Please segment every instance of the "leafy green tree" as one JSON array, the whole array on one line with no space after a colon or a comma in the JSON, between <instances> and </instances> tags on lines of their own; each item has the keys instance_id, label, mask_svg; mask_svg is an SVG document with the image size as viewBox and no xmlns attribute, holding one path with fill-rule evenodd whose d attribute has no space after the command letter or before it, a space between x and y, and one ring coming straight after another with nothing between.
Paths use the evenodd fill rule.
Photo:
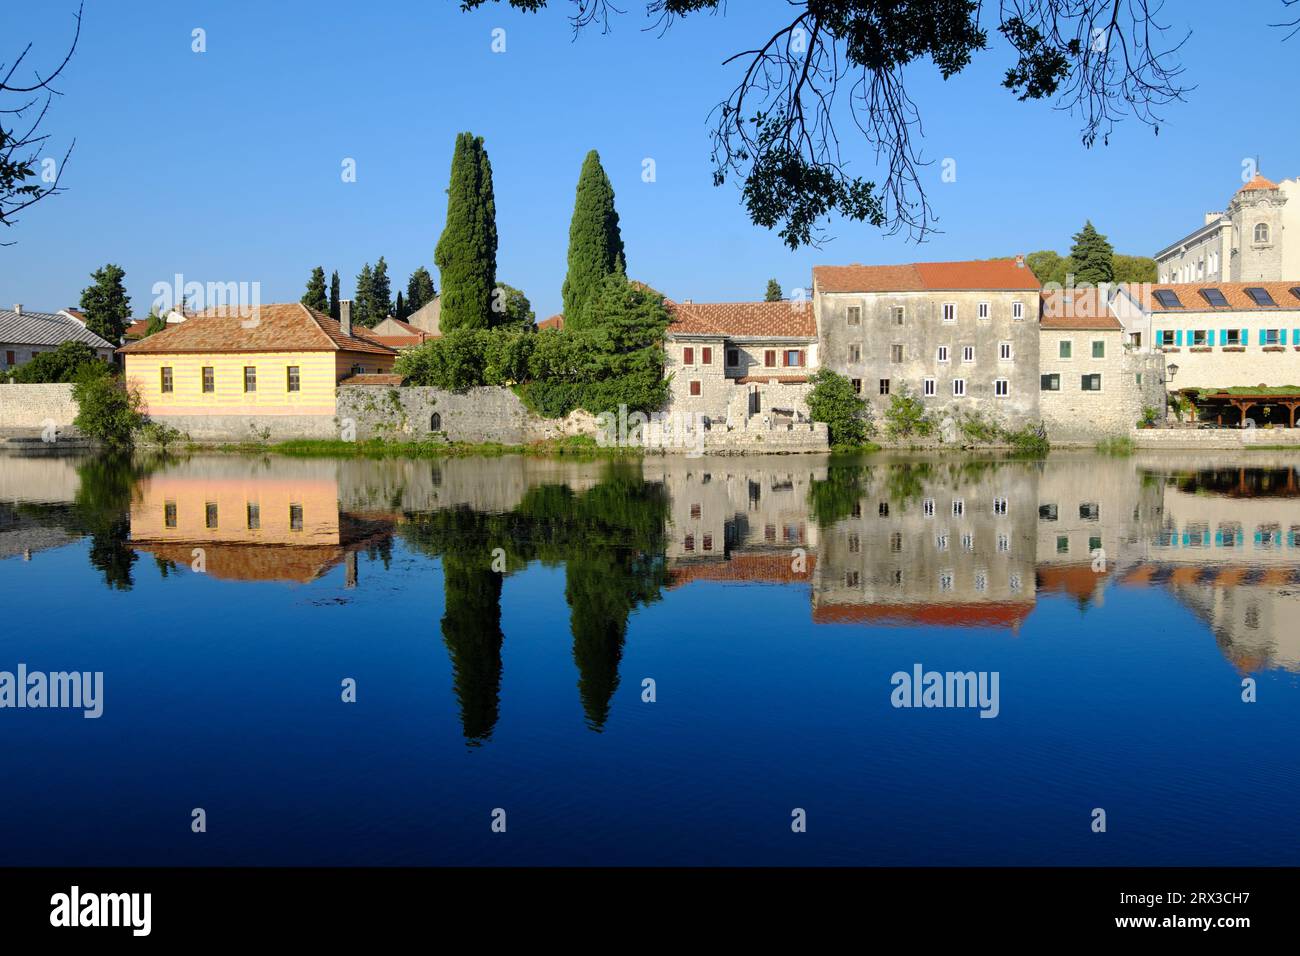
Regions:
<instances>
[{"instance_id":1,"label":"leafy green tree","mask_svg":"<svg viewBox=\"0 0 1300 956\"><path fill-rule=\"evenodd\" d=\"M1026 259L1026 265L1043 285L1051 284L1064 285L1067 274L1072 268L1071 261L1050 250L1043 250L1027 254Z\"/></svg>"},{"instance_id":2,"label":"leafy green tree","mask_svg":"<svg viewBox=\"0 0 1300 956\"><path fill-rule=\"evenodd\" d=\"M340 319L340 278L336 269L332 274L330 286L329 309L328 315L337 321Z\"/></svg>"},{"instance_id":3,"label":"leafy green tree","mask_svg":"<svg viewBox=\"0 0 1300 956\"><path fill-rule=\"evenodd\" d=\"M1073 245L1070 252L1070 258L1075 265L1074 275L1077 283L1089 283L1095 285L1114 280L1113 250L1106 237L1098 232L1089 220L1080 232L1073 236Z\"/></svg>"},{"instance_id":4,"label":"leafy green tree","mask_svg":"<svg viewBox=\"0 0 1300 956\"><path fill-rule=\"evenodd\" d=\"M380 256L373 272L372 277L371 302L368 311L373 318L372 326L387 317L393 310L391 291L391 284L388 274L388 268L384 257Z\"/></svg>"},{"instance_id":5,"label":"leafy green tree","mask_svg":"<svg viewBox=\"0 0 1300 956\"><path fill-rule=\"evenodd\" d=\"M329 307L323 267L317 266L312 271L304 294L301 299L302 304L323 313L327 312Z\"/></svg>"},{"instance_id":6,"label":"leafy green tree","mask_svg":"<svg viewBox=\"0 0 1300 956\"><path fill-rule=\"evenodd\" d=\"M430 273L425 267L421 266L412 273L408 280L406 299L408 314L412 314L436 298L437 294Z\"/></svg>"},{"instance_id":7,"label":"leafy green tree","mask_svg":"<svg viewBox=\"0 0 1300 956\"><path fill-rule=\"evenodd\" d=\"M73 387L73 397L80 409L73 423L81 433L112 447L129 447L133 442L135 433L143 426L139 396L127 389L120 377L109 373L106 368L98 370L88 366L84 368Z\"/></svg>"},{"instance_id":8,"label":"leafy green tree","mask_svg":"<svg viewBox=\"0 0 1300 956\"><path fill-rule=\"evenodd\" d=\"M120 343L131 316L130 299L125 290L123 281L125 274L124 269L110 262L90 275L95 282L82 291L80 306L86 318L86 328L112 344Z\"/></svg>"},{"instance_id":9,"label":"leafy green tree","mask_svg":"<svg viewBox=\"0 0 1300 956\"><path fill-rule=\"evenodd\" d=\"M493 295L492 305L494 318L494 325L513 328L530 327L534 325L535 313L528 298L521 290L503 283L498 283Z\"/></svg>"},{"instance_id":10,"label":"leafy green tree","mask_svg":"<svg viewBox=\"0 0 1300 956\"><path fill-rule=\"evenodd\" d=\"M488 345L491 333L484 329L462 328L446 332L438 339L430 340L415 348L403 351L395 363L395 372L404 376L411 385L435 387L451 391L460 391L485 384Z\"/></svg>"},{"instance_id":11,"label":"leafy green tree","mask_svg":"<svg viewBox=\"0 0 1300 956\"><path fill-rule=\"evenodd\" d=\"M106 372L106 363L99 359L94 349L87 343L70 340L62 343L54 350L40 353L27 362L14 369L11 381L21 384L72 383L89 367L93 371Z\"/></svg>"},{"instance_id":12,"label":"leafy green tree","mask_svg":"<svg viewBox=\"0 0 1300 956\"><path fill-rule=\"evenodd\" d=\"M781 287L776 278L771 278L768 282L765 295L765 301L770 302L775 302L782 301L784 297Z\"/></svg>"},{"instance_id":13,"label":"leafy green tree","mask_svg":"<svg viewBox=\"0 0 1300 956\"><path fill-rule=\"evenodd\" d=\"M155 311L151 311L142 337L148 337L166 329L166 320Z\"/></svg>"},{"instance_id":14,"label":"leafy green tree","mask_svg":"<svg viewBox=\"0 0 1300 956\"><path fill-rule=\"evenodd\" d=\"M538 339L530 330L501 328L492 331L487 340L484 358L484 382L489 385L510 386L526 381L529 376L530 361Z\"/></svg>"},{"instance_id":15,"label":"leafy green tree","mask_svg":"<svg viewBox=\"0 0 1300 956\"><path fill-rule=\"evenodd\" d=\"M809 383L813 386L808 395L807 402L813 420L827 423L831 446L844 447L860 446L865 443L871 428L868 403L856 394L849 379L827 368L821 368L809 378Z\"/></svg>"},{"instance_id":16,"label":"leafy green tree","mask_svg":"<svg viewBox=\"0 0 1300 956\"><path fill-rule=\"evenodd\" d=\"M374 294L374 283L371 265L367 262L357 277L352 308L352 323L366 327L373 327L379 320L374 318L370 310L373 302Z\"/></svg>"},{"instance_id":17,"label":"leafy green tree","mask_svg":"<svg viewBox=\"0 0 1300 956\"><path fill-rule=\"evenodd\" d=\"M452 162L446 223L435 251L435 261L441 273L442 289L440 324L444 334L459 329L485 329L491 325L491 301L496 282L497 231L491 167L482 139L467 132L458 134Z\"/></svg>"},{"instance_id":18,"label":"leafy green tree","mask_svg":"<svg viewBox=\"0 0 1300 956\"><path fill-rule=\"evenodd\" d=\"M936 430L936 423L928 415L923 401L914 396L906 385L902 385L891 397L889 404L884 413L886 435L891 439L932 436Z\"/></svg>"},{"instance_id":19,"label":"leafy green tree","mask_svg":"<svg viewBox=\"0 0 1300 956\"><path fill-rule=\"evenodd\" d=\"M1116 254L1113 258L1114 282L1155 283L1157 279L1158 269L1156 261L1150 257Z\"/></svg>"},{"instance_id":20,"label":"leafy green tree","mask_svg":"<svg viewBox=\"0 0 1300 956\"><path fill-rule=\"evenodd\" d=\"M612 186L601 164L597 151L591 149L584 161L577 186L574 210L571 221L568 254L568 270L562 287L563 307L567 322L575 322L575 330L581 330L585 304L597 291L610 274L626 274L624 251Z\"/></svg>"}]
</instances>

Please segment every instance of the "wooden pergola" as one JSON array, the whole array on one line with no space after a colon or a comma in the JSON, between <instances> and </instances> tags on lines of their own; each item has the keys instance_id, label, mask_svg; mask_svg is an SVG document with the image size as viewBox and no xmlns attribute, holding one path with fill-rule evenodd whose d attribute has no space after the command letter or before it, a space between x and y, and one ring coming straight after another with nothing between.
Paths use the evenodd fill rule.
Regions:
<instances>
[{"instance_id":1,"label":"wooden pergola","mask_svg":"<svg viewBox=\"0 0 1300 956\"><path fill-rule=\"evenodd\" d=\"M1257 406L1276 406L1287 410L1287 427L1296 428L1296 414L1300 404L1300 389L1291 390L1271 389L1266 386L1260 386L1258 391L1236 388L1231 391L1226 390L1216 391L1194 388L1182 389L1182 394L1192 403L1194 416L1198 418L1203 408L1216 413L1215 423L1223 425L1223 411L1230 407L1238 411L1238 427L1243 426L1251 409Z\"/></svg>"}]
</instances>

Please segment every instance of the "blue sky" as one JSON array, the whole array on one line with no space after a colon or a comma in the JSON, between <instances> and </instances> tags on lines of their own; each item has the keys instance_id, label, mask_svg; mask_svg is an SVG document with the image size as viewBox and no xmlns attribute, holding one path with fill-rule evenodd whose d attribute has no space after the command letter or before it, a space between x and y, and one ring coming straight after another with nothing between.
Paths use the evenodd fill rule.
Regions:
<instances>
[{"instance_id":1,"label":"blue sky","mask_svg":"<svg viewBox=\"0 0 1300 956\"><path fill-rule=\"evenodd\" d=\"M146 314L157 281L260 282L262 302L297 300L313 265L339 270L347 296L363 263L385 255L397 290L417 265L430 267L444 218L453 136L463 129L484 136L494 169L500 241L498 276L528 293L540 319L559 309L574 188L585 151L598 148L616 191L630 273L674 297L699 301L759 298L770 275L788 290L806 284L813 264L979 258L1069 246L1069 236L1090 216L1120 251L1148 254L1198 225L1203 211L1221 208L1240 182L1242 158L1260 155L1262 172L1275 179L1300 175L1292 69L1300 44L1267 25L1283 17L1280 0L1242 5L1180 0L1161 16L1193 32L1183 52L1190 100L1168 107L1159 137L1134 121L1121 126L1107 147L1082 148L1075 119L1044 104L1022 104L998 85L1010 55L999 39L963 73L946 83L925 63L909 70L910 91L923 114L930 194L943 232L921 246L860 224L834 222L824 248L793 251L746 219L736 185L712 186L707 113L733 86L736 72L720 61L771 33L787 5L781 0L748 0L723 15L680 20L664 37L645 29L644 5L629 1L609 36L592 29L573 41L564 0L532 17L494 4L463 15L456 0L162 2L158 0L88 0L82 39L47 123L53 156L77 138L63 193L32 208L0 238L18 245L0 249L0 303L50 310L76 303L91 271L109 260L124 266L136 315ZM0 58L11 62L21 40L36 40L32 63L47 64L63 53L75 0L48 0L0 13ZM870 177L874 156L850 133L844 150L855 171ZM941 160L956 159L957 182L941 183ZM492 53L492 29L506 30L506 53ZM356 159L357 182L341 181L343 159ZM206 30L207 52L191 52L194 28ZM642 182L642 160L654 158L658 180Z\"/></svg>"}]
</instances>

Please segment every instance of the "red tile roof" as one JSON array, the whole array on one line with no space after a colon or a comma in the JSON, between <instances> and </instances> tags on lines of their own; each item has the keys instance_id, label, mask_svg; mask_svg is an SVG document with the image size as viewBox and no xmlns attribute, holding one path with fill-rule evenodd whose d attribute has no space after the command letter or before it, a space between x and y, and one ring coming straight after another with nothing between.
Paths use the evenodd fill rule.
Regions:
<instances>
[{"instance_id":1,"label":"red tile roof","mask_svg":"<svg viewBox=\"0 0 1300 956\"><path fill-rule=\"evenodd\" d=\"M1264 288L1280 309L1300 310L1300 294L1292 290L1300 289L1300 279L1286 281L1266 282L1209 282L1170 284L1124 284L1119 286L1146 309L1161 313L1251 311L1271 310L1275 307L1258 305L1244 292L1248 288ZM1184 308L1165 308L1154 298L1154 291L1169 290L1176 294ZM1213 307L1199 291L1218 288L1228 302L1227 306Z\"/></svg>"},{"instance_id":2,"label":"red tile roof","mask_svg":"<svg viewBox=\"0 0 1300 956\"><path fill-rule=\"evenodd\" d=\"M536 324L538 329L552 329L562 330L564 327L564 318L562 314L556 314Z\"/></svg>"},{"instance_id":3,"label":"red tile roof","mask_svg":"<svg viewBox=\"0 0 1300 956\"><path fill-rule=\"evenodd\" d=\"M1252 180L1245 184L1240 191L1253 190L1262 190L1275 189L1279 188L1276 184L1265 178L1261 174L1256 173Z\"/></svg>"},{"instance_id":4,"label":"red tile roof","mask_svg":"<svg viewBox=\"0 0 1300 956\"><path fill-rule=\"evenodd\" d=\"M858 293L877 292L987 290L1005 291L1038 290L1041 285L1030 269L1011 258L987 260L871 266L859 265L815 267L813 271L815 287L821 292Z\"/></svg>"},{"instance_id":5,"label":"red tile roof","mask_svg":"<svg viewBox=\"0 0 1300 956\"><path fill-rule=\"evenodd\" d=\"M404 380L404 375L393 373L357 373L340 380L339 385L367 385L400 386Z\"/></svg>"},{"instance_id":6,"label":"red tile roof","mask_svg":"<svg viewBox=\"0 0 1300 956\"><path fill-rule=\"evenodd\" d=\"M1114 316L1096 288L1083 289L1043 291L1042 296L1042 311L1039 326L1044 329L1110 331L1122 331L1122 325Z\"/></svg>"},{"instance_id":7,"label":"red tile roof","mask_svg":"<svg viewBox=\"0 0 1300 956\"><path fill-rule=\"evenodd\" d=\"M825 604L813 608L814 623L846 623L915 624L972 627L1016 627L1027 618L1034 608L1030 603L1002 603L926 604Z\"/></svg>"},{"instance_id":8,"label":"red tile roof","mask_svg":"<svg viewBox=\"0 0 1300 956\"><path fill-rule=\"evenodd\" d=\"M686 303L666 301L672 320L668 330L669 334L713 335L726 337L816 338L817 333L814 312L809 301L715 303Z\"/></svg>"},{"instance_id":9,"label":"red tile roof","mask_svg":"<svg viewBox=\"0 0 1300 956\"><path fill-rule=\"evenodd\" d=\"M810 583L816 560L813 554L807 556L807 569L799 573L792 570L793 564L787 552L773 555L765 553L748 555L735 553L727 560L682 563L672 568L668 575L668 588L676 588L695 581L740 582L747 583Z\"/></svg>"},{"instance_id":10,"label":"red tile roof","mask_svg":"<svg viewBox=\"0 0 1300 956\"><path fill-rule=\"evenodd\" d=\"M337 321L300 303L286 303L256 306L218 307L199 314L146 338L123 347L118 351L127 354L317 351L341 351L387 355L395 351L377 340L370 330L354 325L352 336L344 336Z\"/></svg>"}]
</instances>

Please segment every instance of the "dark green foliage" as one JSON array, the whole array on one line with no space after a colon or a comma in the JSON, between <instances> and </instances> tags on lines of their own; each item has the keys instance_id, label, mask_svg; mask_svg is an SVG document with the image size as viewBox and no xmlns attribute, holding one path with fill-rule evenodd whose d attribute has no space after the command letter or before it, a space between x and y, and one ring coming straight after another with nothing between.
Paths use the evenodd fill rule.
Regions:
<instances>
[{"instance_id":1,"label":"dark green foliage","mask_svg":"<svg viewBox=\"0 0 1300 956\"><path fill-rule=\"evenodd\" d=\"M65 341L54 350L40 353L27 362L13 370L11 381L20 384L65 383L76 382L84 372L107 374L107 364L99 359L91 346L83 342Z\"/></svg>"},{"instance_id":2,"label":"dark green foliage","mask_svg":"<svg viewBox=\"0 0 1300 956\"><path fill-rule=\"evenodd\" d=\"M500 600L504 575L491 569L489 553L485 550L473 551L463 545L456 551L444 553L442 559L446 611L441 622L443 639L452 660L453 687L460 709L463 733L469 745L478 745L490 738L498 718L504 635L502 630Z\"/></svg>"},{"instance_id":3,"label":"dark green foliage","mask_svg":"<svg viewBox=\"0 0 1300 956\"><path fill-rule=\"evenodd\" d=\"M443 288L441 300L441 329L444 334L459 329L485 329L491 325L491 302L496 283L496 257L498 244L491 167L482 139L462 132L457 137L452 163L446 224L435 251L435 261L440 271Z\"/></svg>"},{"instance_id":4,"label":"dark green foliage","mask_svg":"<svg viewBox=\"0 0 1300 956\"><path fill-rule=\"evenodd\" d=\"M400 289L397 294L396 301L394 305L393 314L396 319L403 320L410 314L410 310L406 306L404 300L403 293Z\"/></svg>"},{"instance_id":5,"label":"dark green foliage","mask_svg":"<svg viewBox=\"0 0 1300 956\"><path fill-rule=\"evenodd\" d=\"M383 320L392 312L393 306L391 294L391 283L388 273L388 268L384 257L380 256L372 275L371 300L367 311L373 317L372 326Z\"/></svg>"},{"instance_id":6,"label":"dark green foliage","mask_svg":"<svg viewBox=\"0 0 1300 956\"><path fill-rule=\"evenodd\" d=\"M866 401L856 394L849 379L826 368L821 368L808 379L812 387L806 400L813 420L827 423L831 446L861 446L874 429L869 419L869 407Z\"/></svg>"},{"instance_id":7,"label":"dark green foliage","mask_svg":"<svg viewBox=\"0 0 1300 956\"><path fill-rule=\"evenodd\" d=\"M837 522L850 516L863 499L872 473L872 469L862 464L861 456L833 456L826 470L826 480L811 480L809 491L809 504L816 523L821 529L828 529Z\"/></svg>"},{"instance_id":8,"label":"dark green foliage","mask_svg":"<svg viewBox=\"0 0 1300 956\"><path fill-rule=\"evenodd\" d=\"M1053 284L1064 287L1069 284L1069 277L1073 274L1076 284L1085 281L1080 273L1079 263L1071 256L1063 257L1050 249L1027 254L1026 264L1043 285ZM1157 265L1153 258L1120 254L1112 254L1111 262L1112 282L1155 282L1157 274Z\"/></svg>"},{"instance_id":9,"label":"dark green foliage","mask_svg":"<svg viewBox=\"0 0 1300 956\"><path fill-rule=\"evenodd\" d=\"M433 300L436 296L436 291L430 274L426 268L422 266L414 271L409 278L406 295L407 315L412 314Z\"/></svg>"},{"instance_id":10,"label":"dark green foliage","mask_svg":"<svg viewBox=\"0 0 1300 956\"><path fill-rule=\"evenodd\" d=\"M337 321L340 319L340 281L338 273L336 269L332 274L330 286L329 309L328 315Z\"/></svg>"},{"instance_id":11,"label":"dark green foliage","mask_svg":"<svg viewBox=\"0 0 1300 956\"><path fill-rule=\"evenodd\" d=\"M586 304L607 277L616 273L626 275L624 249L612 186L601 164L597 151L593 150L586 155L579 178L569 233L568 270L562 287L563 307L567 325L572 322L575 331L581 328Z\"/></svg>"},{"instance_id":12,"label":"dark green foliage","mask_svg":"<svg viewBox=\"0 0 1300 956\"><path fill-rule=\"evenodd\" d=\"M373 274L371 266L367 261L356 279L354 297L352 301L352 324L368 327L373 327L378 320L373 317L369 310L371 304L373 300L374 286Z\"/></svg>"},{"instance_id":13,"label":"dark green foliage","mask_svg":"<svg viewBox=\"0 0 1300 956\"><path fill-rule=\"evenodd\" d=\"M138 396L128 391L120 377L108 373L101 365L101 371L91 366L85 367L73 387L73 397L80 408L74 422L80 432L111 447L129 447L133 442L135 433L143 424Z\"/></svg>"},{"instance_id":14,"label":"dark green foliage","mask_svg":"<svg viewBox=\"0 0 1300 956\"><path fill-rule=\"evenodd\" d=\"M148 337L166 329L166 320L155 312L150 312L143 337Z\"/></svg>"},{"instance_id":15,"label":"dark green foliage","mask_svg":"<svg viewBox=\"0 0 1300 956\"><path fill-rule=\"evenodd\" d=\"M770 302L776 302L780 301L784 298L782 289L776 278L771 278L768 282L765 295L765 301Z\"/></svg>"},{"instance_id":16,"label":"dark green foliage","mask_svg":"<svg viewBox=\"0 0 1300 956\"><path fill-rule=\"evenodd\" d=\"M441 338L429 341L416 348L404 351L397 359L394 371L405 376L409 384L458 391L485 384L485 372L488 338L491 333L484 329L462 328L443 333Z\"/></svg>"},{"instance_id":17,"label":"dark green foliage","mask_svg":"<svg viewBox=\"0 0 1300 956\"><path fill-rule=\"evenodd\" d=\"M528 298L521 290L503 283L498 283L493 295L493 326L520 328L530 328L534 325L535 313Z\"/></svg>"},{"instance_id":18,"label":"dark green foliage","mask_svg":"<svg viewBox=\"0 0 1300 956\"><path fill-rule=\"evenodd\" d=\"M325 278L323 267L317 266L312 271L304 294L301 299L302 304L323 313L327 313L329 308L328 294L326 289Z\"/></svg>"},{"instance_id":19,"label":"dark green foliage","mask_svg":"<svg viewBox=\"0 0 1300 956\"><path fill-rule=\"evenodd\" d=\"M924 403L913 395L907 386L903 385L891 396L889 404L884 414L886 435L891 439L916 437L923 438L933 435L936 429L935 423L927 414Z\"/></svg>"},{"instance_id":20,"label":"dark green foliage","mask_svg":"<svg viewBox=\"0 0 1300 956\"><path fill-rule=\"evenodd\" d=\"M110 263L92 273L93 284L85 289L81 295L80 306L86 317L86 327L92 332L109 342L115 344L119 343L130 320L130 299L125 290L123 282L125 271L115 264Z\"/></svg>"},{"instance_id":21,"label":"dark green foliage","mask_svg":"<svg viewBox=\"0 0 1300 956\"><path fill-rule=\"evenodd\" d=\"M1098 232L1089 220L1082 230L1074 235L1070 256L1076 266L1075 271L1076 281L1097 284L1114 280L1113 250L1106 237Z\"/></svg>"},{"instance_id":22,"label":"dark green foliage","mask_svg":"<svg viewBox=\"0 0 1300 956\"><path fill-rule=\"evenodd\" d=\"M1155 283L1157 279L1158 266L1155 260L1149 257L1114 254L1113 259L1114 282Z\"/></svg>"}]
</instances>

